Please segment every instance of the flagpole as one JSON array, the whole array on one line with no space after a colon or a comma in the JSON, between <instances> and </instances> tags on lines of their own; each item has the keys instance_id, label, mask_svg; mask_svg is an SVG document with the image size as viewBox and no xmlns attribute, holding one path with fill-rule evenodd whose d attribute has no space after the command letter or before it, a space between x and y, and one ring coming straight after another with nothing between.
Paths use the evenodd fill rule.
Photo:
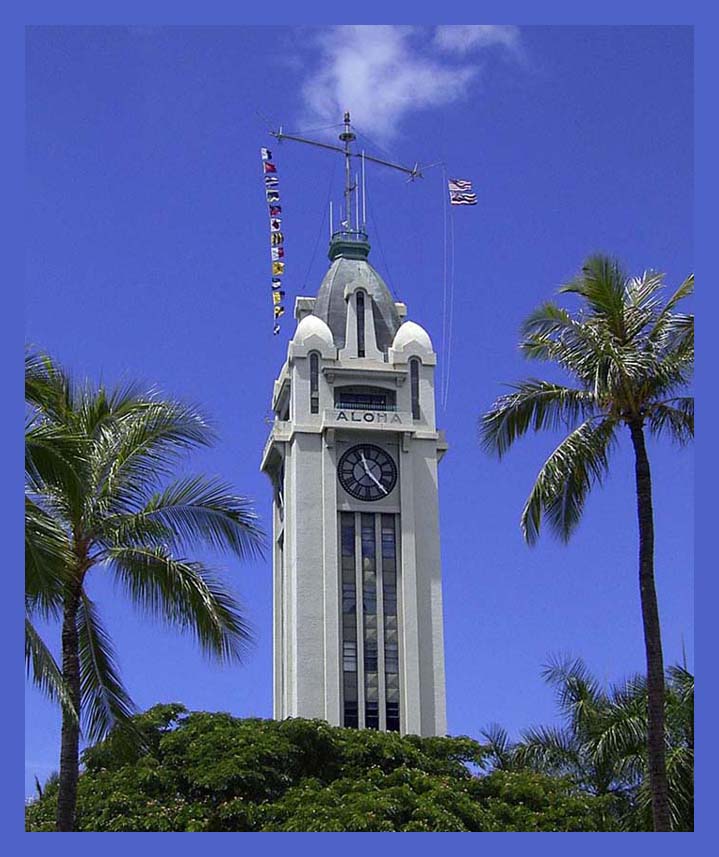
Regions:
<instances>
[{"instance_id":1,"label":"flagpole","mask_svg":"<svg viewBox=\"0 0 719 857\"><path fill-rule=\"evenodd\" d=\"M349 111L345 111L344 116L344 130L338 137L344 144L345 168L345 189L344 193L345 201L345 218L347 225L347 231L352 231L352 216L351 197L352 193L351 172L351 155L350 144L357 138L351 128Z\"/></svg>"}]
</instances>

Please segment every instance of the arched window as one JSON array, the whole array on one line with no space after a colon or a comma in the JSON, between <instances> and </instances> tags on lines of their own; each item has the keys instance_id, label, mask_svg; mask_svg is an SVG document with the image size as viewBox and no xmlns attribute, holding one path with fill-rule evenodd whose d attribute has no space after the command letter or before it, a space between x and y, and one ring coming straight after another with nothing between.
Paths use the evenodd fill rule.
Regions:
<instances>
[{"instance_id":1,"label":"arched window","mask_svg":"<svg viewBox=\"0 0 719 857\"><path fill-rule=\"evenodd\" d=\"M358 349L358 357L365 357L365 296L363 291L359 290L356 294L357 339Z\"/></svg>"},{"instance_id":2,"label":"arched window","mask_svg":"<svg viewBox=\"0 0 719 857\"><path fill-rule=\"evenodd\" d=\"M317 352L311 352L309 357L310 361L310 411L313 415L319 413L319 356Z\"/></svg>"},{"instance_id":3,"label":"arched window","mask_svg":"<svg viewBox=\"0 0 719 857\"><path fill-rule=\"evenodd\" d=\"M417 420L420 419L420 407L419 384L419 372L420 360L417 358L411 358L409 362L410 369L411 410L413 419Z\"/></svg>"}]
</instances>

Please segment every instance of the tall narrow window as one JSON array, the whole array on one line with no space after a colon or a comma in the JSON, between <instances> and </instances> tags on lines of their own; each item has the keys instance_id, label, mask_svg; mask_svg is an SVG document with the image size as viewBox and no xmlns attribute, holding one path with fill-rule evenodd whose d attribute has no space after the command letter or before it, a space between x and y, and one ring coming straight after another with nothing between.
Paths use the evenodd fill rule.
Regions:
<instances>
[{"instance_id":1,"label":"tall narrow window","mask_svg":"<svg viewBox=\"0 0 719 857\"><path fill-rule=\"evenodd\" d=\"M365 297L364 292L360 290L356 294L357 337L358 351L358 357L365 357Z\"/></svg>"},{"instance_id":2,"label":"tall narrow window","mask_svg":"<svg viewBox=\"0 0 719 857\"><path fill-rule=\"evenodd\" d=\"M310 411L313 415L319 413L319 355L313 351L310 355Z\"/></svg>"},{"instance_id":3,"label":"tall narrow window","mask_svg":"<svg viewBox=\"0 0 719 857\"><path fill-rule=\"evenodd\" d=\"M411 358L409 362L410 364L410 378L411 400L411 406L412 418L416 420L420 419L419 375L419 370L420 362L418 358Z\"/></svg>"},{"instance_id":4,"label":"tall narrow window","mask_svg":"<svg viewBox=\"0 0 719 857\"><path fill-rule=\"evenodd\" d=\"M355 517L353 513L341 513L340 519L341 537L342 612L342 657L344 714L343 721L345 727L358 727L359 723L358 698L356 581L355 576Z\"/></svg>"},{"instance_id":5,"label":"tall narrow window","mask_svg":"<svg viewBox=\"0 0 719 857\"><path fill-rule=\"evenodd\" d=\"M377 608L377 572L375 526L375 516L371 514L361 514L362 572L362 596L364 668L365 728L379 729L379 694Z\"/></svg>"},{"instance_id":6,"label":"tall narrow window","mask_svg":"<svg viewBox=\"0 0 719 857\"><path fill-rule=\"evenodd\" d=\"M395 527L395 516L382 513L381 518L382 582L384 630L385 697L386 730L391 731L399 731L400 727L399 651L397 597L397 557Z\"/></svg>"}]
</instances>

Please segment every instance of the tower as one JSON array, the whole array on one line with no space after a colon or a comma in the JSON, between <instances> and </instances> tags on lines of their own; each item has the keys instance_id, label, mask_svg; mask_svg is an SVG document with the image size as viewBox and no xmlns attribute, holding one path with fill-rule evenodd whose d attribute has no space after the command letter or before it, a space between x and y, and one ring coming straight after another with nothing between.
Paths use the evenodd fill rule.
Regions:
<instances>
[{"instance_id":1,"label":"tower","mask_svg":"<svg viewBox=\"0 0 719 857\"><path fill-rule=\"evenodd\" d=\"M357 230L333 234L329 254L331 264L315 297L297 297L295 315L298 322L272 396L275 419L260 465L273 482L274 650L274 718L294 716L325 719L332 724L391 730L424 735L444 735L446 728L437 466L447 446L435 424L434 377L436 358L429 336L419 325L405 319L406 305L394 301L385 283L368 261L367 235Z\"/></svg>"},{"instance_id":2,"label":"tower","mask_svg":"<svg viewBox=\"0 0 719 857\"><path fill-rule=\"evenodd\" d=\"M273 483L273 599L274 717L322 718L332 724L427 735L445 735L446 724L437 466L448 446L435 421L434 378L436 358L428 333L406 317L406 305L394 301L385 283L368 261L370 246L359 212L358 177L352 180L350 162L355 135L346 112L340 148L273 131L274 136L341 151L345 158L344 214L340 231L331 232L328 270L315 297L297 297L295 307L297 325L273 392L274 421L260 464ZM418 166L408 169L362 153L362 187L365 159L419 177Z\"/></svg>"}]
</instances>

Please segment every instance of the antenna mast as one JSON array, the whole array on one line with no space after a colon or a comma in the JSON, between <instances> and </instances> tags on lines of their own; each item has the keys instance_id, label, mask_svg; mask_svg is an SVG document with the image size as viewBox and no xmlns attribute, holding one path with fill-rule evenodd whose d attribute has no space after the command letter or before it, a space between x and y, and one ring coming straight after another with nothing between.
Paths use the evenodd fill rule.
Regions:
<instances>
[{"instance_id":1,"label":"antenna mast","mask_svg":"<svg viewBox=\"0 0 719 857\"><path fill-rule=\"evenodd\" d=\"M364 164L368 161L397 170L410 176L410 180L423 177L418 164L411 168L368 155L364 151L356 154L352 149L352 144L357 138L350 121L350 111L345 111L343 121L343 130L338 136L343 145L339 146L284 133L281 127L276 131L268 132L279 141L290 140L338 152L344 156L345 162L344 209L344 219L340 214L340 228L336 234L333 230L333 226L330 222L331 237L338 236L351 240L366 240L366 202L364 194L365 177ZM359 181L357 176L353 184L351 162L351 158L360 158L362 162L362 222L360 222L358 199L356 201L355 223L353 225L352 194L357 193Z\"/></svg>"}]
</instances>

